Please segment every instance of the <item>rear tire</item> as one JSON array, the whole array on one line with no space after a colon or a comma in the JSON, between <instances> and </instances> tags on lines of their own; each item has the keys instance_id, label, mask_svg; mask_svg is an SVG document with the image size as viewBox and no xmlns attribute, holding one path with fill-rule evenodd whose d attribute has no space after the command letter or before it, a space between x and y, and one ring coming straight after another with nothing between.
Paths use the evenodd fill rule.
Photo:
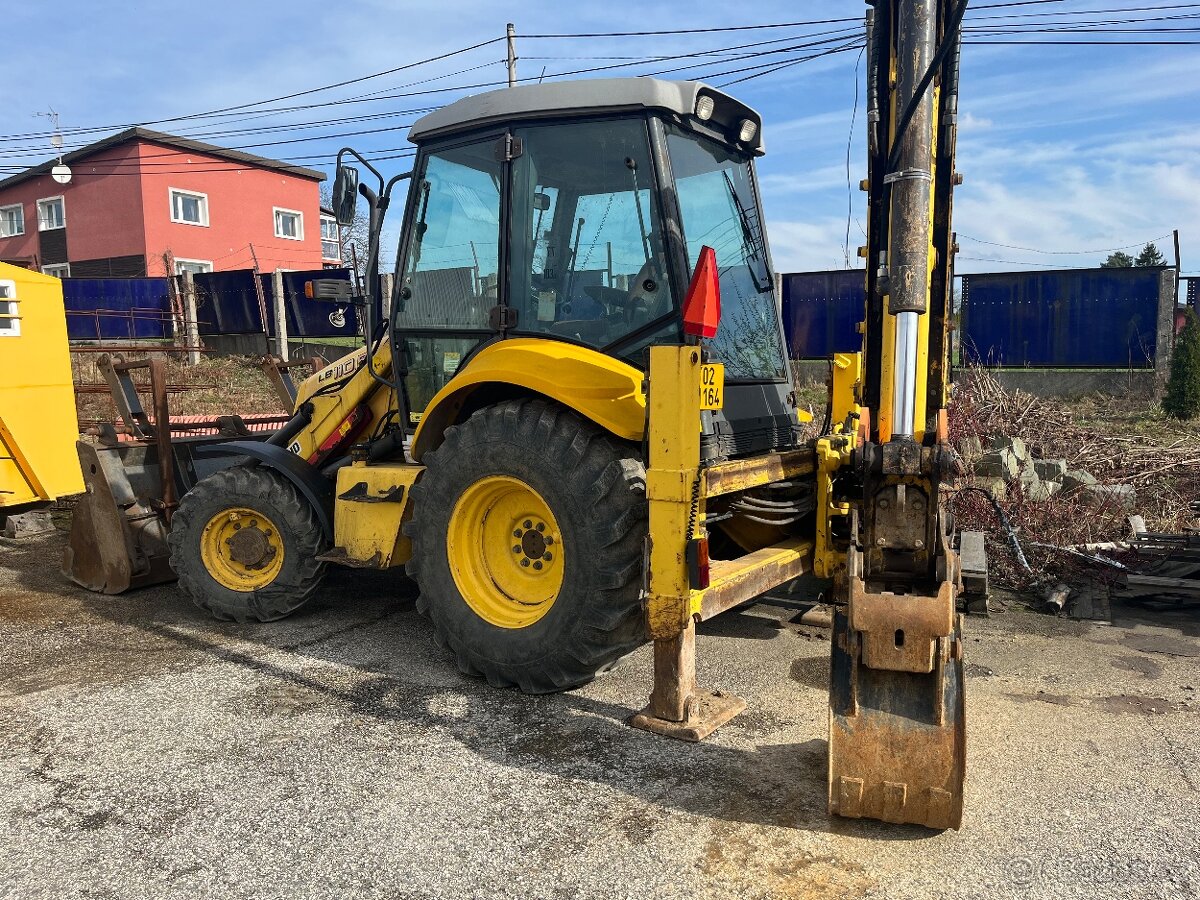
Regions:
<instances>
[{"instance_id":1,"label":"rear tire","mask_svg":"<svg viewBox=\"0 0 1200 900\"><path fill-rule=\"evenodd\" d=\"M452 652L461 671L500 687L515 686L528 693L545 693L576 688L646 641L642 599L644 539L648 525L644 467L632 445L621 443L572 412L539 398L505 402L476 412L465 422L447 429L443 444L421 460L428 468L413 490L414 514L406 529L414 548L407 570L421 588L417 608L431 617L437 642Z\"/></svg>"},{"instance_id":2,"label":"rear tire","mask_svg":"<svg viewBox=\"0 0 1200 900\"><path fill-rule=\"evenodd\" d=\"M169 537L171 567L178 575L180 587L198 607L223 620L268 622L284 618L307 604L316 594L327 566L315 558L329 546L313 508L294 486L282 476L263 466L232 466L201 480L184 496L173 517Z\"/></svg>"}]
</instances>

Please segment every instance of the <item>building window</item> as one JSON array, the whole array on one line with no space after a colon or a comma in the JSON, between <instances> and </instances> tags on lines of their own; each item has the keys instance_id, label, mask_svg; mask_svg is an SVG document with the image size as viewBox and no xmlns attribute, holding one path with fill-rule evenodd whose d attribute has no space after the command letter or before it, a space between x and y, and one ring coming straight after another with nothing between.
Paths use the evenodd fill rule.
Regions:
<instances>
[{"instance_id":1,"label":"building window","mask_svg":"<svg viewBox=\"0 0 1200 900\"><path fill-rule=\"evenodd\" d=\"M304 240L302 212L278 208L274 208L274 233L276 237L295 240Z\"/></svg>"},{"instance_id":2,"label":"building window","mask_svg":"<svg viewBox=\"0 0 1200 900\"><path fill-rule=\"evenodd\" d=\"M21 204L0 207L0 237L11 237L25 234L24 210Z\"/></svg>"},{"instance_id":3,"label":"building window","mask_svg":"<svg viewBox=\"0 0 1200 900\"><path fill-rule=\"evenodd\" d=\"M12 280L0 280L0 337L12 336L13 337L20 336L20 321L18 305L16 298L16 283Z\"/></svg>"},{"instance_id":4,"label":"building window","mask_svg":"<svg viewBox=\"0 0 1200 900\"><path fill-rule=\"evenodd\" d=\"M171 222L204 226L209 226L208 199L206 194L186 191L170 188L169 192L171 208Z\"/></svg>"},{"instance_id":5,"label":"building window","mask_svg":"<svg viewBox=\"0 0 1200 900\"><path fill-rule=\"evenodd\" d=\"M63 196L58 196L37 201L38 219L38 226L40 231L44 231L65 228L65 206Z\"/></svg>"},{"instance_id":6,"label":"building window","mask_svg":"<svg viewBox=\"0 0 1200 900\"><path fill-rule=\"evenodd\" d=\"M45 265L40 268L43 274L59 278L63 278L70 277L70 267L69 263Z\"/></svg>"},{"instance_id":7,"label":"building window","mask_svg":"<svg viewBox=\"0 0 1200 900\"><path fill-rule=\"evenodd\" d=\"M341 260L339 227L337 221L333 217L322 215L320 219L321 229L321 236L322 258L332 260Z\"/></svg>"},{"instance_id":8,"label":"building window","mask_svg":"<svg viewBox=\"0 0 1200 900\"><path fill-rule=\"evenodd\" d=\"M181 275L188 271L193 274L210 273L214 270L212 261L182 259L177 258L174 260L175 270L175 274Z\"/></svg>"}]
</instances>

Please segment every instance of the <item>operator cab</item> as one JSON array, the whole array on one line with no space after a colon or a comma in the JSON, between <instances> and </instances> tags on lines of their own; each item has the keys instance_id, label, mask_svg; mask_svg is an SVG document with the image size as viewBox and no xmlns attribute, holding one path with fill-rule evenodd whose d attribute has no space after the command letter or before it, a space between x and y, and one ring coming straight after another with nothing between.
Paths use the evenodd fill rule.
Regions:
<instances>
[{"instance_id":1,"label":"operator cab","mask_svg":"<svg viewBox=\"0 0 1200 900\"><path fill-rule=\"evenodd\" d=\"M706 459L794 446L799 429L752 159L763 152L758 114L704 84L639 78L577 81L504 89L463 99L417 121L408 136L418 147L398 261L392 310L396 347L414 427L431 398L481 346L510 337L541 337L583 345L644 369L650 344L683 342L681 306L703 245L715 248L723 309L717 336L705 342L712 361L725 363L725 406L704 424Z\"/></svg>"}]
</instances>

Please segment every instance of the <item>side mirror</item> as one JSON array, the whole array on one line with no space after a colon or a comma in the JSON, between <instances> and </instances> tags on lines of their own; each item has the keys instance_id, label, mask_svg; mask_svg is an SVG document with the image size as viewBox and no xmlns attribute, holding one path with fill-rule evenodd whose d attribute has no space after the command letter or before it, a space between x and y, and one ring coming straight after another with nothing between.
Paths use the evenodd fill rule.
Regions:
<instances>
[{"instance_id":1,"label":"side mirror","mask_svg":"<svg viewBox=\"0 0 1200 900\"><path fill-rule=\"evenodd\" d=\"M549 195L539 192L533 193L533 209L543 212L549 210L551 203Z\"/></svg>"},{"instance_id":2,"label":"side mirror","mask_svg":"<svg viewBox=\"0 0 1200 900\"><path fill-rule=\"evenodd\" d=\"M332 201L335 217L339 225L348 226L354 222L359 182L359 171L353 167L339 164L335 178Z\"/></svg>"}]
</instances>

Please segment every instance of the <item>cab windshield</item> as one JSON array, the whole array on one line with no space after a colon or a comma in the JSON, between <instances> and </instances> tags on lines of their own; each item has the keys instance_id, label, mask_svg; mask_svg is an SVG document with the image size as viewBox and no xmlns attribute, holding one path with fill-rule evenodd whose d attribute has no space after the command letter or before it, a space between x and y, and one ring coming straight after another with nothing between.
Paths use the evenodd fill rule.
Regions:
<instances>
[{"instance_id":1,"label":"cab windshield","mask_svg":"<svg viewBox=\"0 0 1200 900\"><path fill-rule=\"evenodd\" d=\"M748 160L718 143L670 126L666 137L686 242L689 268L694 269L703 245L714 249L718 266L721 296L721 317L717 336L707 343L714 359L725 364L727 379L746 381L777 381L785 379L786 361L763 227Z\"/></svg>"}]
</instances>

